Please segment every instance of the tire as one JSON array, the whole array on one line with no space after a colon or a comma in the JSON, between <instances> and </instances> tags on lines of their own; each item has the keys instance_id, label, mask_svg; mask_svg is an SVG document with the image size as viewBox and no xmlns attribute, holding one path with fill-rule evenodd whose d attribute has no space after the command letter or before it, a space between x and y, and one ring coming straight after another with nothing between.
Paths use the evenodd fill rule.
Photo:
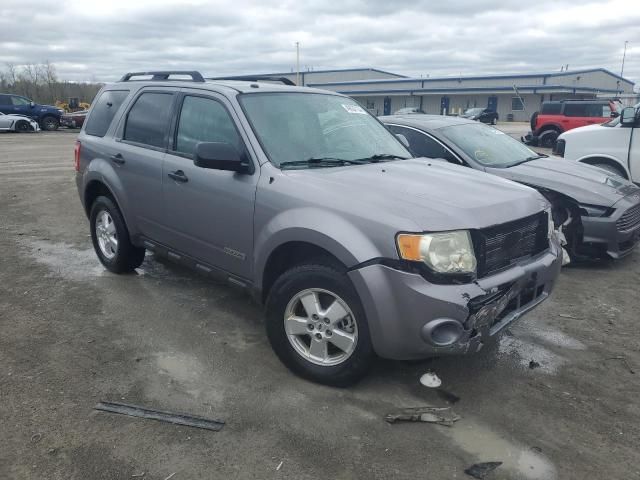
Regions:
<instances>
[{"instance_id":1,"label":"tire","mask_svg":"<svg viewBox=\"0 0 640 480\"><path fill-rule=\"evenodd\" d=\"M498 121L498 119L499 118L495 117L491 120L491 124L493 125L497 125Z\"/></svg>"},{"instance_id":2,"label":"tire","mask_svg":"<svg viewBox=\"0 0 640 480\"><path fill-rule=\"evenodd\" d=\"M600 162L602 163L597 163L591 164L594 166L602 169L619 176L623 178L626 178L626 174L620 168L615 166L608 163Z\"/></svg>"},{"instance_id":3,"label":"tire","mask_svg":"<svg viewBox=\"0 0 640 480\"><path fill-rule=\"evenodd\" d=\"M146 249L134 246L131 242L126 225L118 208L111 198L100 196L93 203L90 213L90 229L93 246L100 261L109 271L119 274L131 272L143 263Z\"/></svg>"},{"instance_id":4,"label":"tire","mask_svg":"<svg viewBox=\"0 0 640 480\"><path fill-rule=\"evenodd\" d=\"M32 129L31 125L26 121L18 121L15 125L15 131L19 133L23 133L30 132Z\"/></svg>"},{"instance_id":5,"label":"tire","mask_svg":"<svg viewBox=\"0 0 640 480\"><path fill-rule=\"evenodd\" d=\"M540 134L539 139L538 146L546 148L553 148L559 135L559 133L555 130L545 130Z\"/></svg>"},{"instance_id":6,"label":"tire","mask_svg":"<svg viewBox=\"0 0 640 480\"><path fill-rule=\"evenodd\" d=\"M266 304L266 324L267 336L277 356L291 371L304 378L323 384L338 387L346 387L355 383L366 375L375 356L371 342L365 313L357 293L346 275L333 267L320 264L311 264L293 267L278 278L271 289ZM302 297L308 305L320 307L307 313Z\"/></svg>"},{"instance_id":7,"label":"tire","mask_svg":"<svg viewBox=\"0 0 640 480\"><path fill-rule=\"evenodd\" d=\"M43 130L48 131L54 131L58 129L59 127L59 121L55 117L48 115L43 118L41 122L41 126Z\"/></svg>"}]
</instances>

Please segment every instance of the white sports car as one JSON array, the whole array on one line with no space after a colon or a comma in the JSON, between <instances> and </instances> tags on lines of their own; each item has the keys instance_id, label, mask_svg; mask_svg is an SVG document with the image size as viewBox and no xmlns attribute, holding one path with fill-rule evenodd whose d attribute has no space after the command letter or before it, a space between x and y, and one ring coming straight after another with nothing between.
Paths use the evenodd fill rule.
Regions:
<instances>
[{"instance_id":1,"label":"white sports car","mask_svg":"<svg viewBox=\"0 0 640 480\"><path fill-rule=\"evenodd\" d=\"M20 115L10 114L4 114L0 112L0 131L7 131L24 132L39 131L40 127L36 121L28 117Z\"/></svg>"}]
</instances>

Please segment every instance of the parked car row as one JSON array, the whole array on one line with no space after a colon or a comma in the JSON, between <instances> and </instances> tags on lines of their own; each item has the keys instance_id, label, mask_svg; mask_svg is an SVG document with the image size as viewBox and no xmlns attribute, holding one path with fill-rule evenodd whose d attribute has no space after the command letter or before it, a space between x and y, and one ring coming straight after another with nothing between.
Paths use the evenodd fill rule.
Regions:
<instances>
[{"instance_id":1,"label":"parked car row","mask_svg":"<svg viewBox=\"0 0 640 480\"><path fill-rule=\"evenodd\" d=\"M18 95L0 93L0 131L12 131L22 133L42 130L51 131L57 130L61 125L70 128L81 128L87 113L87 110L70 113L66 113L64 109L49 105L40 105L25 97Z\"/></svg>"},{"instance_id":2,"label":"parked car row","mask_svg":"<svg viewBox=\"0 0 640 480\"><path fill-rule=\"evenodd\" d=\"M475 353L491 338L548 298L553 289L563 260L562 242L576 255L588 240L584 232L597 222L618 241L617 224L628 221L625 209L638 208L637 186L596 168L543 157L490 127L467 120L416 114L382 118L387 127L347 96L321 90L253 81L206 79L198 72L164 72L127 73L119 82L103 87L96 97L75 146L76 181L98 260L113 273L129 272L142 264L146 249L247 290L265 307L266 334L276 354L293 372L318 382L341 387L355 382L367 372L374 355L394 359L417 359L431 356ZM607 251L619 256L631 250L610 243L607 236ZM138 80L140 75L151 75L151 80Z\"/></svg>"}]
</instances>

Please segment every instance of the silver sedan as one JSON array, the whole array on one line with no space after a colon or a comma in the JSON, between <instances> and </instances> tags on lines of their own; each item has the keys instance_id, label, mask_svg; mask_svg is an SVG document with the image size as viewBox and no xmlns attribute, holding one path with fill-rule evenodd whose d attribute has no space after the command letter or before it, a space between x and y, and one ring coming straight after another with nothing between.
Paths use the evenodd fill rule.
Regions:
<instances>
[{"instance_id":1,"label":"silver sedan","mask_svg":"<svg viewBox=\"0 0 640 480\"><path fill-rule=\"evenodd\" d=\"M36 121L28 117L20 115L10 114L4 114L0 112L0 131L7 131L24 132L39 131L40 127Z\"/></svg>"}]
</instances>

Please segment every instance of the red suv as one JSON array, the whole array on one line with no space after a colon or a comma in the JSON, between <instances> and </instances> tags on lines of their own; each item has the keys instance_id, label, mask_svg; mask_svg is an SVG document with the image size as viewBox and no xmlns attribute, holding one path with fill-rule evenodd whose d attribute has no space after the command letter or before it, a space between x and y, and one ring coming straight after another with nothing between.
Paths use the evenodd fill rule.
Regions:
<instances>
[{"instance_id":1,"label":"red suv","mask_svg":"<svg viewBox=\"0 0 640 480\"><path fill-rule=\"evenodd\" d=\"M540 111L533 114L531 118L531 132L522 137L522 141L527 144L550 148L554 146L557 138L561 133L575 128L592 124L599 124L609 121L611 117L616 117L618 114L615 102L607 100L562 100L560 101L548 101L543 103Z\"/></svg>"}]
</instances>

